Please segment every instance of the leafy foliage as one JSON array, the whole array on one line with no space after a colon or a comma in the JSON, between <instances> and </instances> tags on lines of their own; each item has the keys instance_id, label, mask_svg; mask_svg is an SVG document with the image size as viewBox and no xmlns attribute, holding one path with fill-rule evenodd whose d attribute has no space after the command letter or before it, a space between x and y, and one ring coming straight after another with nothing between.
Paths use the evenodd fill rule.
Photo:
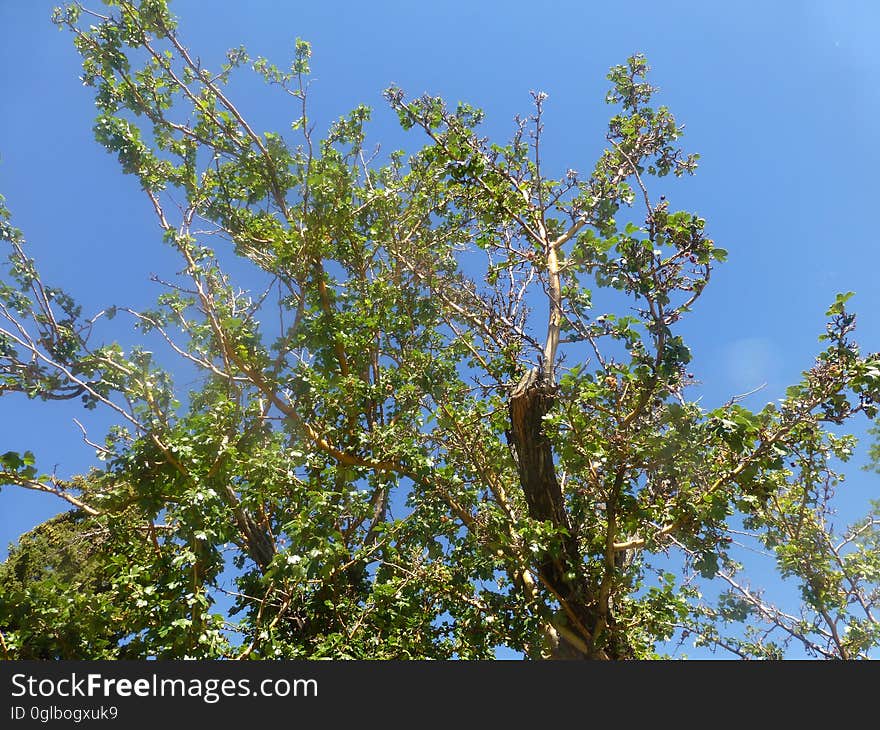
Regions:
<instances>
[{"instance_id":1,"label":"leafy foliage","mask_svg":"<svg viewBox=\"0 0 880 730\"><path fill-rule=\"evenodd\" d=\"M8 657L487 658L503 645L532 657L649 658L681 631L742 656L780 657L793 639L818 656L863 657L877 644L877 514L835 538L830 519L837 464L853 447L838 427L859 413L874 418L880 393L880 355L860 355L845 294L832 303L821 354L782 400L753 412L734 400L708 413L689 397L691 352L679 329L727 253L708 236L706 220L648 191L661 178L693 174L698 158L677 146L683 129L667 108L655 105L646 60L638 55L610 71L608 145L588 175L548 176L540 159L545 94L533 93L534 109L504 145L480 136L481 110L428 96L411 100L397 87L385 93L403 128L422 134L426 144L415 153L393 152L383 165L366 156L367 107L358 107L316 139L307 104L310 45L299 39L288 71L236 47L219 69L210 70L186 49L165 0L104 0L107 15L68 5L54 19L71 32L98 109L94 136L141 186L183 271L164 280L154 310L140 311L116 305L86 319L71 296L43 282L5 208L0 235L10 249L6 276L0 287L0 391L44 400L80 398L86 408L107 408L119 421L95 451L106 467L72 483L39 473L33 453L0 456L1 482L56 494L77 509L25 536L0 573L0 635ZM256 132L226 94L228 80L248 66L298 105L290 135ZM796 616L773 607L740 577L734 538L762 546L801 589L804 611ZM125 350L104 335L123 319L167 344L173 367L142 347ZM200 387L188 393L174 385L175 368L199 371ZM624 302L608 312L593 302Z\"/></svg>"},{"instance_id":2,"label":"leafy foliage","mask_svg":"<svg viewBox=\"0 0 880 730\"><path fill-rule=\"evenodd\" d=\"M3 597L0 607L0 629L5 637L5 651L20 659L70 659L125 658L130 647L126 646L128 634L134 630L133 615L115 592L114 580L125 560L133 551L122 541L132 528L117 518L109 522L73 510L55 517L22 536L0 569L0 587Z\"/></svg>"}]
</instances>

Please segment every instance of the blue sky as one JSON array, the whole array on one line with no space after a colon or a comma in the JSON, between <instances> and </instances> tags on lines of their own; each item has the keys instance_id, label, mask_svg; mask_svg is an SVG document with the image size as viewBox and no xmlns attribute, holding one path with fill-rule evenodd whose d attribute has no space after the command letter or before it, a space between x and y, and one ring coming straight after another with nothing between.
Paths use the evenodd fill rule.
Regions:
<instances>
[{"instance_id":1,"label":"blue sky","mask_svg":"<svg viewBox=\"0 0 880 730\"><path fill-rule=\"evenodd\" d=\"M779 397L818 353L825 311L838 291L856 291L851 307L860 314L858 337L865 351L880 351L880 289L875 284L880 254L872 211L878 209L880 59L875 50L880 24L880 6L868 0L712 3L693 1L607 3L506 1L297 3L274 0L178 0L173 3L186 44L210 66L218 66L226 48L244 43L250 52L287 66L296 36L313 43L312 108L320 129L361 102L376 108L370 136L386 151L422 142L400 132L380 93L393 82L413 96L426 92L477 105L487 111L486 133L506 140L515 114L528 114L530 89L547 91L545 161L557 170L591 168L602 148L609 109L603 102L608 67L636 52L646 53L663 103L686 125L685 149L702 154L697 176L675 187L674 203L707 218L709 234L730 253L683 329L694 351L694 368L707 409L766 383L746 404L757 406ZM121 176L116 161L92 141L92 93L78 81L79 65L69 37L48 22L53 3L40 0L2 0L0 59L0 188L47 280L70 291L90 313L112 304L147 306L158 292L148 281L149 273L177 270L135 180ZM86 470L95 460L72 419L79 418L99 441L107 420L74 404L48 404L5 396L0 401L0 451L33 449L41 467L65 476ZM64 507L54 499L7 487L0 492L0 559L17 535ZM286 131L295 113L286 100L255 94L256 84L236 82L232 96L261 131ZM880 494L880 478L859 471L864 451L860 449L849 472L840 507L849 515Z\"/></svg>"}]
</instances>

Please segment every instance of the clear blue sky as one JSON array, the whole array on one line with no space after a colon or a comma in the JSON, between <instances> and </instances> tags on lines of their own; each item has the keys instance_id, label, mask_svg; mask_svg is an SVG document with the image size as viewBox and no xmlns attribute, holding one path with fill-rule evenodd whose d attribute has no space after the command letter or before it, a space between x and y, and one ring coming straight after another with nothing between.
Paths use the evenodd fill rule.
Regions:
<instances>
[{"instance_id":1,"label":"clear blue sky","mask_svg":"<svg viewBox=\"0 0 880 730\"><path fill-rule=\"evenodd\" d=\"M607 69L637 51L647 54L660 97L686 125L685 148L702 155L698 176L676 187L674 205L700 212L717 244L731 251L684 328L695 355L694 368L707 409L766 382L766 388L747 402L756 406L777 398L813 360L826 309L838 291L856 290L853 308L860 314L858 338L866 351L880 351L880 291L876 284L880 250L872 210L877 211L880 101L880 5L868 0L712 3L699 1L605 3L504 1L293 3L280 0L178 0L172 3L188 46L207 64L216 68L226 48L241 45L286 67L297 35L313 43L313 105L320 127L361 102L377 108L371 138L386 150L422 141L401 135L380 94L392 81L412 95L428 92L482 107L487 113L486 132L506 140L515 113L529 113L529 90L548 91L545 146L547 162L559 169L589 170L602 148L609 109L603 104ZM92 140L92 92L80 84L78 58L66 33L59 33L48 20L53 3L40 0L0 0L0 99L0 187L47 280L73 293L90 313L112 304L148 305L157 292L148 281L149 273L176 270L136 181L121 175L116 162ZM0 400L0 451L32 449L40 467L68 476L97 463L71 419L79 418L99 441L105 420L72 404L47 404L7 396ZM65 506L52 498L6 487L0 494L0 559L16 536ZM232 95L261 131L287 131L295 110L252 93L257 86L240 82ZM880 478L859 472L865 451L860 450L850 471L842 506L849 514L880 493Z\"/></svg>"}]
</instances>

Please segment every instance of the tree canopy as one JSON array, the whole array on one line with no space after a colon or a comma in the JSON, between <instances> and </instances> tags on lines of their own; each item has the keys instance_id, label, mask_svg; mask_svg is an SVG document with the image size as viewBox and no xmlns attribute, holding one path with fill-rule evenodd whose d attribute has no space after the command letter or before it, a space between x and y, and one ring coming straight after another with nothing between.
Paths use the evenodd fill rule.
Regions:
<instances>
[{"instance_id":1,"label":"tree canopy","mask_svg":"<svg viewBox=\"0 0 880 730\"><path fill-rule=\"evenodd\" d=\"M0 651L8 658L491 658L499 645L533 658L631 659L663 656L665 643L683 634L743 657L782 657L792 642L811 656L863 658L879 643L880 507L844 530L834 529L833 495L855 440L845 430L852 417L875 418L880 391L880 354L860 352L846 292L831 303L816 358L780 400L751 411L737 398L707 412L692 395L691 351L680 331L727 253L712 240L706 220L655 191L665 177L694 174L699 156L681 149L682 125L656 99L645 57L636 54L608 73L610 116L603 152L588 173L551 174L542 163L543 93L503 142L481 135L481 110L389 87L384 99L421 148L378 158L366 136L371 109L360 105L318 137L308 110L310 44L298 39L289 69L235 47L220 68L209 69L187 48L165 0L105 0L103 13L72 4L57 10L53 20L71 33L98 108L94 136L140 184L164 243L179 256L179 270L154 278L163 291L149 311L118 304L85 315L73 296L44 280L5 207L0 232L9 254L0 287L0 395L22 394L37 401L78 398L85 409L106 409L117 422L94 449L102 465L69 482L39 471L35 450L0 454L0 483L54 494L74 509L26 534L0 570ZM249 68L297 106L290 133L259 133L235 106L227 82ZM800 588L797 611L776 606L749 581L739 548L757 547L773 555L779 575ZM116 327L133 327L164 350L119 346Z\"/></svg>"}]
</instances>

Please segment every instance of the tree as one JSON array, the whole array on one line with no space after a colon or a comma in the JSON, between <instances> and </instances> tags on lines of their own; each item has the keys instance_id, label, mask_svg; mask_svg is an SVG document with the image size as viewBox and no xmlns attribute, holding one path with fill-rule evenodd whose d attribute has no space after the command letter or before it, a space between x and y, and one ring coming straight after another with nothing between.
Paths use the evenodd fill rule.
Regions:
<instances>
[{"instance_id":1,"label":"tree","mask_svg":"<svg viewBox=\"0 0 880 730\"><path fill-rule=\"evenodd\" d=\"M70 5L54 14L83 57L83 81L96 91L95 138L139 181L167 243L180 256L183 272L157 280L164 290L149 312L115 305L87 318L70 295L44 282L4 208L2 236L10 248L7 282L0 289L0 391L44 400L80 399L86 408L107 408L119 420L95 451L105 466L72 483L39 473L33 453L2 455L2 482L56 494L77 508L59 537L43 525L11 555L0 584L15 585L18 613L10 620L10 592L0 598L3 650L9 658L39 654L34 631L58 605L38 600L48 587L68 598L85 586L108 623L44 649L52 656L485 658L503 645L531 657L619 659L654 657L678 631L741 656L779 657L792 640L819 657L860 658L878 644L877 513L837 538L828 519L838 467L854 444L839 428L859 413L873 419L880 390L880 354L862 355L851 337L856 322L842 293L829 308L823 351L782 400L752 412L735 399L709 413L688 397L690 351L679 331L726 253L707 236L706 220L649 191L661 178L694 173L698 159L676 146L683 130L667 108L654 106L646 59L638 54L610 71L608 144L589 175L549 176L541 161L544 93L504 145L480 136L481 111L389 88L385 97L404 127L426 140L416 153L393 152L383 165L367 154L365 127L371 112L361 105L316 139L307 104L310 45L298 40L290 71L233 48L221 69L209 70L185 46L165 0L105 0L107 15ZM279 134L255 132L228 95L229 78L247 65L298 104L294 143ZM763 546L802 591L801 613L781 611L742 578L734 538ZM106 537L73 559L73 569L17 570L93 528ZM141 346L125 351L108 336L118 316L178 357L172 368ZM201 386L183 393L172 376L198 372ZM215 605L232 573L231 611Z\"/></svg>"},{"instance_id":2,"label":"tree","mask_svg":"<svg viewBox=\"0 0 880 730\"><path fill-rule=\"evenodd\" d=\"M19 659L85 659L137 657L137 644L125 640L135 630L136 616L130 615L118 592L118 584L113 578L114 573L133 556L127 534L141 525L126 521L126 515L92 516L78 510L71 510L54 517L22 536L4 564L0 565L0 589L4 597L0 604L0 632L14 641L12 654Z\"/></svg>"}]
</instances>

